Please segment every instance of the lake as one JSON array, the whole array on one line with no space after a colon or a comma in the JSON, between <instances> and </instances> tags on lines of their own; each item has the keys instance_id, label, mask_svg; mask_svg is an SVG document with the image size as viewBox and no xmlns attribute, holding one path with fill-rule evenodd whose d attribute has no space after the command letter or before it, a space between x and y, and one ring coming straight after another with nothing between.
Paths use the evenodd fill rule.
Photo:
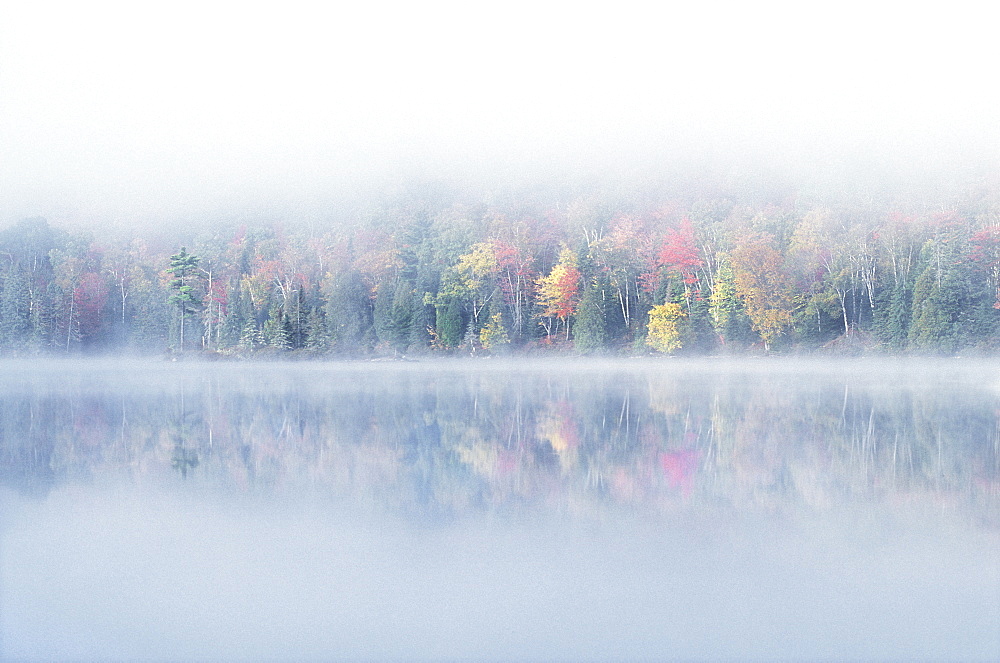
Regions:
<instances>
[{"instance_id":1,"label":"lake","mask_svg":"<svg viewBox=\"0 0 1000 663\"><path fill-rule=\"evenodd\" d=\"M713 359L694 360L221 363L134 361L4 361L0 371L0 654L12 660L475 660L852 659L996 660L1000 647L1000 362L993 360L889 360Z\"/></svg>"}]
</instances>

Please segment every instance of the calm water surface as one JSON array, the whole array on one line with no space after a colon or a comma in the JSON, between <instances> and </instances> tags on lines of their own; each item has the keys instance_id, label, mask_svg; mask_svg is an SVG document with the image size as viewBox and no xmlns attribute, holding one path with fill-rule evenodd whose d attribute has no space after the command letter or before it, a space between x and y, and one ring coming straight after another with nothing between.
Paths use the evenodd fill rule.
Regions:
<instances>
[{"instance_id":1,"label":"calm water surface","mask_svg":"<svg viewBox=\"0 0 1000 663\"><path fill-rule=\"evenodd\" d=\"M1000 362L951 360L824 363L800 360L559 362L504 363L489 361L444 363L213 364L141 362L0 362L0 655L11 660L594 659L862 659L997 660L1000 656Z\"/></svg>"}]
</instances>

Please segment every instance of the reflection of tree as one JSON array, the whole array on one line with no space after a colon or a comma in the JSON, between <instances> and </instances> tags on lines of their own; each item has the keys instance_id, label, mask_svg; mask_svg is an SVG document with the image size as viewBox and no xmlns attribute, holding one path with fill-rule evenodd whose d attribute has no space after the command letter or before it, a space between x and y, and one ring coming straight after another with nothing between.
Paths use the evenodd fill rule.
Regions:
<instances>
[{"instance_id":1,"label":"reflection of tree","mask_svg":"<svg viewBox=\"0 0 1000 663\"><path fill-rule=\"evenodd\" d=\"M171 466L181 473L182 477L186 478L189 470L192 470L198 466L199 462L198 454L196 450L187 448L178 443L174 448L171 460Z\"/></svg>"},{"instance_id":2,"label":"reflection of tree","mask_svg":"<svg viewBox=\"0 0 1000 663\"><path fill-rule=\"evenodd\" d=\"M270 491L309 489L409 510L438 514L529 505L580 505L622 504L653 507L696 501L737 506L803 504L817 507L845 500L896 499L906 495L978 499L996 507L1000 421L995 403L985 393L921 382L892 390L860 375L711 372L677 365L672 372L567 373L532 371L505 373L357 368L316 369L316 376L279 371L265 379L222 369L215 377L195 380L180 372L140 391L116 378L75 377L6 394L0 401L0 480L11 486L44 485L94 474L125 472L139 480L174 469L184 478L197 466L200 478L239 490Z\"/></svg>"}]
</instances>

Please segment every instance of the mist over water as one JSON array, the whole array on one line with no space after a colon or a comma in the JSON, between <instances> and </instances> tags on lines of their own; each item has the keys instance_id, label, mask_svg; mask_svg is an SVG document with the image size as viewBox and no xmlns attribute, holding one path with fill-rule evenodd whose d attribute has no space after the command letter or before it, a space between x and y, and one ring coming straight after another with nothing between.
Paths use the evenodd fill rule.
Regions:
<instances>
[{"instance_id":1,"label":"mist over water","mask_svg":"<svg viewBox=\"0 0 1000 663\"><path fill-rule=\"evenodd\" d=\"M728 658L992 660L1000 649L1000 383L993 362L894 360L883 364L803 361L642 361L630 362L204 364L64 362L4 363L0 394L0 640L3 658L45 660L473 659L606 660Z\"/></svg>"}]
</instances>

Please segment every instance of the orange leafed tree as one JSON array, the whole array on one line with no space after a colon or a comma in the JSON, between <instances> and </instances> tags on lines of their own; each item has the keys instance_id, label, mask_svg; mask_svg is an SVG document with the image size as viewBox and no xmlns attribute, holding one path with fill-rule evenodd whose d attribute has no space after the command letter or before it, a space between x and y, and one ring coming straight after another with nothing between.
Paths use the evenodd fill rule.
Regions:
<instances>
[{"instance_id":1,"label":"orange leafed tree","mask_svg":"<svg viewBox=\"0 0 1000 663\"><path fill-rule=\"evenodd\" d=\"M791 282L784 268L783 256L773 246L773 238L768 233L746 233L736 241L730 257L734 272L736 293L744 303L745 309L753 327L763 340L766 350L770 347L771 342L791 325L792 298L791 293Z\"/></svg>"},{"instance_id":2,"label":"orange leafed tree","mask_svg":"<svg viewBox=\"0 0 1000 663\"><path fill-rule=\"evenodd\" d=\"M563 248L559 256L559 260L548 275L540 278L538 282L538 302L542 309L541 314L547 335L551 338L552 330L552 320L556 319L565 327L566 339L569 339L569 319L577 310L580 299L580 285L581 275L578 268L576 255L569 248Z\"/></svg>"}]
</instances>

